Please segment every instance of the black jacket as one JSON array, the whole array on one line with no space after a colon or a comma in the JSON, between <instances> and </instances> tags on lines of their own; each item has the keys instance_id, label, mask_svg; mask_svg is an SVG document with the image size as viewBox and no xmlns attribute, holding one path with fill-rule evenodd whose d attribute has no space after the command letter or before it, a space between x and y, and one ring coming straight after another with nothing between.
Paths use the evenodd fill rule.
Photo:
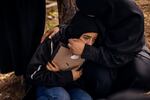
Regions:
<instances>
[{"instance_id":1,"label":"black jacket","mask_svg":"<svg viewBox=\"0 0 150 100\"><path fill-rule=\"evenodd\" d=\"M9 72L10 71L15 71L17 75L23 74L25 71L26 67L30 60L37 47L40 42L41 37L44 31L45 21L45 0L14 0L16 1L9 0L5 0L0 2L0 48L0 72L5 73Z\"/></svg>"},{"instance_id":2,"label":"black jacket","mask_svg":"<svg viewBox=\"0 0 150 100\"><path fill-rule=\"evenodd\" d=\"M67 40L64 34L65 34L65 28L61 28L61 32L60 30L52 39L47 38L42 44L40 44L32 58L27 68L27 72L26 77L28 81L35 85L42 86L46 86L50 87L55 86L65 86L67 83L72 82L73 78L72 77L72 72L70 71L66 71L54 72L50 71L46 68L46 64L51 60L53 52L57 49L57 47L59 44L59 42L64 42L62 43L68 42L65 40Z\"/></svg>"}]
</instances>

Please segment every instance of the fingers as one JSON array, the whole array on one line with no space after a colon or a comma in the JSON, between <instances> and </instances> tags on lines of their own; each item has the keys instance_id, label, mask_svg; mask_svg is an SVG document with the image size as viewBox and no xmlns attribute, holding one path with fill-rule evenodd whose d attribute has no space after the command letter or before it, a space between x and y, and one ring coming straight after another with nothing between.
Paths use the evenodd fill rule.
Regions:
<instances>
[{"instance_id":1,"label":"fingers","mask_svg":"<svg viewBox=\"0 0 150 100\"><path fill-rule=\"evenodd\" d=\"M81 70L81 66L79 65L75 66L74 66L72 70L76 70L77 71Z\"/></svg>"},{"instance_id":2,"label":"fingers","mask_svg":"<svg viewBox=\"0 0 150 100\"><path fill-rule=\"evenodd\" d=\"M68 42L68 46L71 50L72 46L70 43L69 44Z\"/></svg>"},{"instance_id":3,"label":"fingers","mask_svg":"<svg viewBox=\"0 0 150 100\"><path fill-rule=\"evenodd\" d=\"M69 40L68 46L72 53L76 55L79 55L79 57L82 53L85 46L85 44L82 40L78 39L69 39L68 42Z\"/></svg>"},{"instance_id":4,"label":"fingers","mask_svg":"<svg viewBox=\"0 0 150 100\"><path fill-rule=\"evenodd\" d=\"M70 39L68 40L70 44L72 44L80 39L77 39L73 38L75 39Z\"/></svg>"},{"instance_id":5,"label":"fingers","mask_svg":"<svg viewBox=\"0 0 150 100\"><path fill-rule=\"evenodd\" d=\"M59 27L55 27L49 36L49 38L53 37L58 31L59 33Z\"/></svg>"},{"instance_id":6,"label":"fingers","mask_svg":"<svg viewBox=\"0 0 150 100\"><path fill-rule=\"evenodd\" d=\"M51 30L47 30L49 31L45 32L45 35L44 33L41 39L41 44L45 39L46 38L49 36L49 39L51 37L59 31L59 27L56 27Z\"/></svg>"},{"instance_id":7,"label":"fingers","mask_svg":"<svg viewBox=\"0 0 150 100\"><path fill-rule=\"evenodd\" d=\"M49 36L52 32L53 31L46 31L48 32L44 33L41 39L41 44L45 39L45 38Z\"/></svg>"},{"instance_id":8,"label":"fingers","mask_svg":"<svg viewBox=\"0 0 150 100\"><path fill-rule=\"evenodd\" d=\"M78 72L81 77L83 70L84 69L77 70L79 69L74 70Z\"/></svg>"},{"instance_id":9,"label":"fingers","mask_svg":"<svg viewBox=\"0 0 150 100\"><path fill-rule=\"evenodd\" d=\"M69 40L68 46L71 50L73 46L76 41L78 41L78 39L69 39L68 42Z\"/></svg>"},{"instance_id":10,"label":"fingers","mask_svg":"<svg viewBox=\"0 0 150 100\"><path fill-rule=\"evenodd\" d=\"M72 70L73 80L76 80L80 78L82 74L82 70L77 71L79 70Z\"/></svg>"},{"instance_id":11,"label":"fingers","mask_svg":"<svg viewBox=\"0 0 150 100\"><path fill-rule=\"evenodd\" d=\"M48 62L46 66L48 70L55 72L60 71L59 67L53 62L51 63Z\"/></svg>"},{"instance_id":12,"label":"fingers","mask_svg":"<svg viewBox=\"0 0 150 100\"><path fill-rule=\"evenodd\" d=\"M57 64L53 61L51 63L53 64L55 68L59 68Z\"/></svg>"},{"instance_id":13,"label":"fingers","mask_svg":"<svg viewBox=\"0 0 150 100\"><path fill-rule=\"evenodd\" d=\"M79 76L81 76L83 72L82 69L78 71Z\"/></svg>"}]
</instances>

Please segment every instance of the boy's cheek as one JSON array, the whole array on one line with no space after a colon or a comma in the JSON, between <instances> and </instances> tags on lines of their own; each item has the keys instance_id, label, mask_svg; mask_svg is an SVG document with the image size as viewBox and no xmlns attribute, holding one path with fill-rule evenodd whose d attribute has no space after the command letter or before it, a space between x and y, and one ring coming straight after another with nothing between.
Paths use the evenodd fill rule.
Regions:
<instances>
[{"instance_id":1,"label":"boy's cheek","mask_svg":"<svg viewBox=\"0 0 150 100\"><path fill-rule=\"evenodd\" d=\"M86 43L85 44L89 45L93 45L93 41L88 40L84 42Z\"/></svg>"},{"instance_id":2,"label":"boy's cheek","mask_svg":"<svg viewBox=\"0 0 150 100\"><path fill-rule=\"evenodd\" d=\"M85 44L89 45L93 45L93 41L82 39L84 38L80 38Z\"/></svg>"}]
</instances>

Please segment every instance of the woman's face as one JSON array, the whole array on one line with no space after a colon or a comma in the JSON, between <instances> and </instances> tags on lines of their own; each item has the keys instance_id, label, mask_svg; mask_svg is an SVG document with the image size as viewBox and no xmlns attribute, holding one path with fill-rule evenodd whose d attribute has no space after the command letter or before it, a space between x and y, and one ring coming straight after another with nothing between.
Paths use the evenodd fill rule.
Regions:
<instances>
[{"instance_id":1,"label":"woman's face","mask_svg":"<svg viewBox=\"0 0 150 100\"><path fill-rule=\"evenodd\" d=\"M86 32L88 33L83 33L80 37L80 38L84 43L85 41L85 44L89 45L93 45L97 37L97 34L99 33L91 32Z\"/></svg>"}]
</instances>

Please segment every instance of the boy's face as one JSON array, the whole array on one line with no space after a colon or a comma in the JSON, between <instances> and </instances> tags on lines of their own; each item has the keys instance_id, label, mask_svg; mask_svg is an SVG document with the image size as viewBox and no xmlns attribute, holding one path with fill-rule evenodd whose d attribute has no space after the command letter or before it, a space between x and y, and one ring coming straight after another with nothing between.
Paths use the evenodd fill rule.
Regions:
<instances>
[{"instance_id":1,"label":"boy's face","mask_svg":"<svg viewBox=\"0 0 150 100\"><path fill-rule=\"evenodd\" d=\"M89 45L93 45L97 37L97 34L99 33L91 32L86 32L88 33L83 33L80 37L80 38L84 43L85 41L85 44Z\"/></svg>"}]
</instances>

